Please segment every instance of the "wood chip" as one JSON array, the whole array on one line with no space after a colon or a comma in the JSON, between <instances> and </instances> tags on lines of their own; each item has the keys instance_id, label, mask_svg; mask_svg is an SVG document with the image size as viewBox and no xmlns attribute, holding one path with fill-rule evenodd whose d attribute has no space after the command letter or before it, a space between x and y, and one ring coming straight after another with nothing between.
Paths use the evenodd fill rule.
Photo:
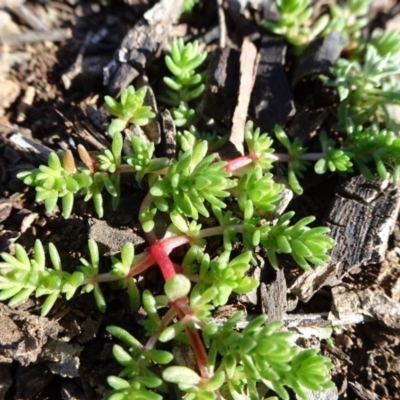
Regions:
<instances>
[{"instance_id":1,"label":"wood chip","mask_svg":"<svg viewBox=\"0 0 400 400\"><path fill-rule=\"evenodd\" d=\"M237 105L234 112L233 119L233 123L229 140L235 147L240 154L244 154L244 133L251 93L253 88L255 68L257 54L257 50L255 46L248 38L244 38L241 50L240 61L240 81Z\"/></svg>"},{"instance_id":2,"label":"wood chip","mask_svg":"<svg viewBox=\"0 0 400 400\"><path fill-rule=\"evenodd\" d=\"M169 1L171 0L161 0L150 9L144 15L127 34L124 38L114 58L104 69L104 84L107 85L110 93L114 97L119 97L121 91L129 85L145 68L148 62L158 51L162 49L165 43L168 39L173 25L178 19L181 13L181 7L184 0Z\"/></svg>"},{"instance_id":3,"label":"wood chip","mask_svg":"<svg viewBox=\"0 0 400 400\"><path fill-rule=\"evenodd\" d=\"M332 288L334 310L340 318L346 318L347 314L360 313L374 317L383 325L393 329L400 329L400 304L388 296L381 290L373 290L369 289L361 290L350 290L346 287L342 285Z\"/></svg>"},{"instance_id":4,"label":"wood chip","mask_svg":"<svg viewBox=\"0 0 400 400\"><path fill-rule=\"evenodd\" d=\"M160 156L165 156L172 159L176 157L177 144L176 141L176 128L171 115L168 108L160 113L159 118L160 116L162 135L162 141L160 151Z\"/></svg>"},{"instance_id":5,"label":"wood chip","mask_svg":"<svg viewBox=\"0 0 400 400\"><path fill-rule=\"evenodd\" d=\"M0 82L1 87L0 96L0 116L4 115L7 110L18 97L20 94L21 89L19 84L9 79L1 79Z\"/></svg>"},{"instance_id":6,"label":"wood chip","mask_svg":"<svg viewBox=\"0 0 400 400\"><path fill-rule=\"evenodd\" d=\"M206 87L202 103L203 113L214 120L218 125L222 125L230 130L232 126L232 121L235 108L237 104L237 100L239 88L240 62L240 54L237 50L230 47L216 49L212 54L208 69Z\"/></svg>"},{"instance_id":7,"label":"wood chip","mask_svg":"<svg viewBox=\"0 0 400 400\"><path fill-rule=\"evenodd\" d=\"M314 41L308 46L299 59L293 74L292 84L294 86L301 80L307 76L323 74L330 75L330 69L340 54L346 43L345 39L337 32L331 32L323 38L318 39Z\"/></svg>"},{"instance_id":8,"label":"wood chip","mask_svg":"<svg viewBox=\"0 0 400 400\"><path fill-rule=\"evenodd\" d=\"M52 373L63 377L72 378L76 378L80 376L79 371L80 361L79 356L83 348L75 343L65 343L64 341L57 339L50 339L44 348L40 355L39 360L49 362L48 366Z\"/></svg>"},{"instance_id":9,"label":"wood chip","mask_svg":"<svg viewBox=\"0 0 400 400\"><path fill-rule=\"evenodd\" d=\"M327 109L322 108L322 109L313 110L311 109L305 109L297 112L296 114L290 122L290 127L286 130L289 137L293 138L297 137L304 143L305 143L315 136L316 132L322 125L326 118L328 117L329 113Z\"/></svg>"},{"instance_id":10,"label":"wood chip","mask_svg":"<svg viewBox=\"0 0 400 400\"><path fill-rule=\"evenodd\" d=\"M47 163L48 157L52 150L49 148L43 145L39 142L35 140L27 138L28 137L23 136L20 132L16 131L15 133L10 136L8 141L18 150L23 152L25 157L30 161L35 162L39 161Z\"/></svg>"},{"instance_id":11,"label":"wood chip","mask_svg":"<svg viewBox=\"0 0 400 400\"><path fill-rule=\"evenodd\" d=\"M286 282L284 274L284 269L278 269L276 272L276 276L274 280L269 284L261 283L261 293L262 309L263 313L268 314L268 322L277 321L281 321L283 320L287 310L287 289Z\"/></svg>"},{"instance_id":12,"label":"wood chip","mask_svg":"<svg viewBox=\"0 0 400 400\"><path fill-rule=\"evenodd\" d=\"M39 214L38 213L34 213L29 210L23 209L18 212L18 218L22 218L20 229L21 234L26 232L29 228L30 229L34 222L39 218Z\"/></svg>"},{"instance_id":13,"label":"wood chip","mask_svg":"<svg viewBox=\"0 0 400 400\"><path fill-rule=\"evenodd\" d=\"M225 15L223 7L223 0L217 0L218 12L219 25L220 31L220 35L219 44L221 48L224 48L226 44L227 30L225 18Z\"/></svg>"},{"instance_id":14,"label":"wood chip","mask_svg":"<svg viewBox=\"0 0 400 400\"><path fill-rule=\"evenodd\" d=\"M11 214L12 208L12 202L10 198L0 198L0 222L2 222L6 220L9 216Z\"/></svg>"},{"instance_id":15,"label":"wood chip","mask_svg":"<svg viewBox=\"0 0 400 400\"><path fill-rule=\"evenodd\" d=\"M143 131L147 137L150 141L156 144L160 144L162 137L161 133L162 129L159 121L157 117L158 109L155 95L153 90L149 83L147 76L140 76L137 81L137 87L141 87L146 86L147 89L143 104L150 107L152 112L153 111L157 116L149 120L148 124L141 127Z\"/></svg>"},{"instance_id":16,"label":"wood chip","mask_svg":"<svg viewBox=\"0 0 400 400\"><path fill-rule=\"evenodd\" d=\"M17 16L21 20L32 29L49 33L50 31L46 24L36 14L34 10L30 7L23 4L20 4L10 8L11 12Z\"/></svg>"},{"instance_id":17,"label":"wood chip","mask_svg":"<svg viewBox=\"0 0 400 400\"><path fill-rule=\"evenodd\" d=\"M317 290L324 286L332 286L341 282L337 279L337 275L339 264L335 262L329 262L326 266L322 267L317 267L310 271L305 272L299 276L296 280L289 285L289 291L298 297L300 301L304 302L308 302Z\"/></svg>"},{"instance_id":18,"label":"wood chip","mask_svg":"<svg viewBox=\"0 0 400 400\"><path fill-rule=\"evenodd\" d=\"M327 225L331 230L330 235L337 243L331 251L332 262L339 263L338 277L340 278L352 269L372 263L382 262L387 249L389 237L395 226L400 206L400 197L399 188L391 185L386 181L377 180L373 182L368 181L360 175L349 178L337 190L327 220Z\"/></svg>"},{"instance_id":19,"label":"wood chip","mask_svg":"<svg viewBox=\"0 0 400 400\"><path fill-rule=\"evenodd\" d=\"M16 120L19 124L20 124L25 121L26 117L26 113L32 106L36 92L36 90L34 86L29 85L26 89L26 90L21 100L18 105L18 114Z\"/></svg>"},{"instance_id":20,"label":"wood chip","mask_svg":"<svg viewBox=\"0 0 400 400\"><path fill-rule=\"evenodd\" d=\"M316 268L299 276L289 287L290 292L294 293L302 302L307 302L317 290L323 286L333 286L338 284L343 276L352 269L372 263L382 262L387 249L389 237L394 228L400 206L400 196L398 187L394 187L387 182L378 181L372 182L367 181L363 176L359 175L348 179L338 187L328 215L326 224L331 230L329 235L337 242L330 252L331 259L325 266Z\"/></svg>"},{"instance_id":21,"label":"wood chip","mask_svg":"<svg viewBox=\"0 0 400 400\"><path fill-rule=\"evenodd\" d=\"M277 124L284 126L289 118L295 113L295 109L293 101L293 95L289 83L288 78L283 65L285 61L286 45L282 38L272 35L264 34L261 40L260 55L252 97L252 104L256 119L256 124L264 131L271 132Z\"/></svg>"},{"instance_id":22,"label":"wood chip","mask_svg":"<svg viewBox=\"0 0 400 400\"><path fill-rule=\"evenodd\" d=\"M358 399L363 400L381 400L380 396L363 387L359 382L353 382L349 381L349 385L357 396Z\"/></svg>"}]
</instances>

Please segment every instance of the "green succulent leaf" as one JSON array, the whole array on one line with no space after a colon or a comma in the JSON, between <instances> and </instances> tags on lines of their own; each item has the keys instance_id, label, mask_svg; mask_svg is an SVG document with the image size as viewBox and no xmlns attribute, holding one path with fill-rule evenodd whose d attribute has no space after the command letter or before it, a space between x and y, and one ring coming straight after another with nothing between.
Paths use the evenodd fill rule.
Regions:
<instances>
[{"instance_id":1,"label":"green succulent leaf","mask_svg":"<svg viewBox=\"0 0 400 400\"><path fill-rule=\"evenodd\" d=\"M121 92L120 103L108 96L105 97L105 105L108 112L117 118L113 120L109 128L109 133L112 137L117 133L122 131L128 123L134 124L140 126L147 125L150 119L154 118L155 114L151 111L151 107L143 105L144 99L146 94L147 88L144 86L137 90L133 86L129 86Z\"/></svg>"},{"instance_id":2,"label":"green succulent leaf","mask_svg":"<svg viewBox=\"0 0 400 400\"><path fill-rule=\"evenodd\" d=\"M173 366L166 368L163 372L163 377L166 381L170 382L175 383L181 386L193 386L197 384L201 381L201 377L194 371L187 367L181 366Z\"/></svg>"},{"instance_id":3,"label":"green succulent leaf","mask_svg":"<svg viewBox=\"0 0 400 400\"><path fill-rule=\"evenodd\" d=\"M198 143L195 148L182 153L176 163L171 164L166 175L151 187L150 192L153 197L154 204L160 211L164 212L170 209L175 212L172 216L178 224L183 226L175 216L183 213L194 219L198 219L199 214L208 217L209 213L205 205L206 201L215 207L222 208L226 206L222 199L229 196L228 188L229 189L237 185L234 181L230 179L230 173L222 169L225 163L221 162L213 163L216 155L210 155L205 157L207 150L207 142L203 141ZM168 204L173 202L173 206ZM173 188L172 192L169 188Z\"/></svg>"},{"instance_id":4,"label":"green succulent leaf","mask_svg":"<svg viewBox=\"0 0 400 400\"><path fill-rule=\"evenodd\" d=\"M185 297L189 293L191 286L190 280L182 274L177 274L165 282L164 289L165 293L171 301L174 301L181 298Z\"/></svg>"},{"instance_id":5,"label":"green succulent leaf","mask_svg":"<svg viewBox=\"0 0 400 400\"><path fill-rule=\"evenodd\" d=\"M168 68L173 75L172 77L164 77L164 82L171 90L167 91L167 95L161 99L169 105L179 106L178 113L175 117L179 122L179 126L185 125L193 112L187 112L188 109L183 104L200 96L203 92L205 88L203 83L204 79L203 75L196 72L196 70L205 60L207 56L206 52L199 53L197 40L191 43L184 44L183 38L174 39L171 45L171 52L165 58L165 62Z\"/></svg>"}]
</instances>

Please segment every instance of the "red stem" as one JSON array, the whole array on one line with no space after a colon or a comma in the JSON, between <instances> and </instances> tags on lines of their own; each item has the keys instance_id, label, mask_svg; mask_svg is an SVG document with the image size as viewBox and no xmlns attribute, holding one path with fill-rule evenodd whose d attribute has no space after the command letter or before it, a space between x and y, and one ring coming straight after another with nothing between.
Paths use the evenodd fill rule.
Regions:
<instances>
[{"instance_id":1,"label":"red stem","mask_svg":"<svg viewBox=\"0 0 400 400\"><path fill-rule=\"evenodd\" d=\"M185 236L179 236L151 244L149 248L150 253L159 266L166 282L168 280L176 274L176 269L168 254L173 248L186 243L191 239ZM199 334L197 330L193 330L186 326L185 331L188 337L198 365L201 376L206 379L210 378L207 369L207 354ZM175 309L180 319L183 319L188 313L188 297L177 300L171 304ZM184 304L180 304L183 300Z\"/></svg>"},{"instance_id":2,"label":"red stem","mask_svg":"<svg viewBox=\"0 0 400 400\"><path fill-rule=\"evenodd\" d=\"M187 335L191 346L195 356L201 376L205 379L210 379L210 376L207 370L207 353L204 347L203 343L197 330L193 330L189 327L185 327L185 332ZM179 303L183 301L188 302L187 296L172 303L172 305L175 309L180 319L184 318L186 314L181 308Z\"/></svg>"},{"instance_id":3,"label":"red stem","mask_svg":"<svg viewBox=\"0 0 400 400\"><path fill-rule=\"evenodd\" d=\"M156 262L159 266L163 275L165 281L169 280L172 277L176 274L175 268L167 253L163 242L156 242L151 244L149 248L150 253Z\"/></svg>"},{"instance_id":4,"label":"red stem","mask_svg":"<svg viewBox=\"0 0 400 400\"><path fill-rule=\"evenodd\" d=\"M152 254L148 251L148 250L144 252L145 255L143 259L142 259L137 263L136 263L134 267L130 269L128 276L130 278L141 273L151 266L155 264L156 260Z\"/></svg>"},{"instance_id":5,"label":"red stem","mask_svg":"<svg viewBox=\"0 0 400 400\"><path fill-rule=\"evenodd\" d=\"M210 376L207 370L207 354L202 341L199 334L198 330L191 330L190 327L185 327L185 331L188 337L193 351L197 362L201 377L206 379L210 379Z\"/></svg>"}]
</instances>

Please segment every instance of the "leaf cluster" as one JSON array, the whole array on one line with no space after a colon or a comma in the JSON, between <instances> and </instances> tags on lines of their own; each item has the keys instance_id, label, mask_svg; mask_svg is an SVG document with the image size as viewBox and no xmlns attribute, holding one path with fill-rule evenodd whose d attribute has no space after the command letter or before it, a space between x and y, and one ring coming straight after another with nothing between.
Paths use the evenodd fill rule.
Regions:
<instances>
[{"instance_id":1,"label":"leaf cluster","mask_svg":"<svg viewBox=\"0 0 400 400\"><path fill-rule=\"evenodd\" d=\"M174 211L197 220L200 214L206 217L210 215L205 203L206 201L210 204L216 207L222 208L226 206L222 199L230 196L229 189L237 184L229 178L230 174L222 169L226 162L214 162L216 154L206 156L208 147L206 140L197 144L193 150L188 150L180 155L178 161L170 165L165 176L154 183L150 190L155 205L160 212Z\"/></svg>"},{"instance_id":2,"label":"leaf cluster","mask_svg":"<svg viewBox=\"0 0 400 400\"><path fill-rule=\"evenodd\" d=\"M104 189L113 197L113 207L117 209L120 194L119 173L116 173L121 163L122 141L122 135L119 133L115 135L112 144L111 149L105 149L100 152L95 162L83 146L79 147L79 153L82 160L86 165L82 167L75 167L75 162L71 152L68 151L59 156L55 153L50 153L47 166L43 165L36 169L22 172L17 175L25 184L35 187L36 193L36 201L45 203L46 212L51 212L56 207L58 199L62 198L62 213L65 218L70 217L74 202L74 195L78 194L84 196L85 201L92 199L98 216L102 217L104 212L103 205L103 198L102 193Z\"/></svg>"},{"instance_id":3,"label":"leaf cluster","mask_svg":"<svg viewBox=\"0 0 400 400\"><path fill-rule=\"evenodd\" d=\"M273 161L286 162L288 171L288 183L291 189L297 194L302 194L302 188L299 180L311 162L315 161L314 170L318 175L329 172L352 173L355 167L369 180L373 180L376 171L381 179L388 179L391 174L393 182L398 182L400 165L399 152L399 142L398 135L391 130L380 128L378 123L374 123L366 127L362 125L356 125L347 118L345 127L346 135L340 148L323 130L319 134L319 138L322 152L308 154L307 150L297 138L291 141L281 127L277 126L275 130L276 137L287 150L287 154L273 153ZM244 198L250 198L255 206L262 210L273 210L282 188L268 180L272 191L268 193L265 185L260 185L265 199L271 199L265 206L258 204L256 197L251 197L253 180L249 179L249 175L244 175L237 188L247 187ZM267 134L263 134L259 136L264 141L268 139L272 141ZM238 196L239 204L245 204ZM261 196L261 192L256 190L257 196ZM261 179L266 180L266 175Z\"/></svg>"},{"instance_id":4,"label":"leaf cluster","mask_svg":"<svg viewBox=\"0 0 400 400\"><path fill-rule=\"evenodd\" d=\"M202 332L206 343L209 348L208 365L215 375L224 373L225 379L225 388L235 400L240 398L259 399L257 383L261 382L276 393L283 399L289 399L289 395L284 386L290 387L301 399L307 399L304 388L321 391L334 386L330 379L329 371L333 366L328 358L318 355L316 349L303 350L294 344L291 332L278 331L281 326L281 322L272 322L264 325L267 318L265 315L261 315L252 320L241 332L233 329L242 316L242 312L237 312L224 325L219 326L214 323L208 324Z\"/></svg>"},{"instance_id":5,"label":"leaf cluster","mask_svg":"<svg viewBox=\"0 0 400 400\"><path fill-rule=\"evenodd\" d=\"M279 264L276 255L280 253L289 254L299 266L305 270L311 270L310 264L322 266L326 263L329 257L326 253L336 243L327 234L330 230L325 227L320 227L310 228L308 225L314 221L315 217L305 217L292 226L289 226L290 220L294 215L294 212L288 212L280 217L277 223L268 230L260 233L260 241L267 250L268 259L273 267L277 269Z\"/></svg>"},{"instance_id":6,"label":"leaf cluster","mask_svg":"<svg viewBox=\"0 0 400 400\"><path fill-rule=\"evenodd\" d=\"M354 155L354 163L358 169L368 180L373 180L375 170L381 179L388 179L390 173L392 175L392 180L398 183L400 176L400 138L393 132L385 129L381 129L375 124L365 129L359 125L355 127L349 123L347 127L348 143L348 148ZM374 165L374 170L371 170L371 165Z\"/></svg>"},{"instance_id":7,"label":"leaf cluster","mask_svg":"<svg viewBox=\"0 0 400 400\"><path fill-rule=\"evenodd\" d=\"M199 276L198 282L194 287L190 296L196 297L211 288L213 291L212 304L215 306L225 305L228 301L229 297L233 292L239 294L249 293L258 286L258 282L253 278L245 275L249 269L252 256L251 252L247 251L236 257L230 260L231 252L225 251L215 260L210 260L209 254L197 254L197 268L194 264L186 265L192 272L196 268Z\"/></svg>"},{"instance_id":8,"label":"leaf cluster","mask_svg":"<svg viewBox=\"0 0 400 400\"><path fill-rule=\"evenodd\" d=\"M399 58L391 53L384 54L380 54L377 47L368 44L364 57L356 60L351 60L343 58L339 58L333 67L332 71L334 75L334 79L327 79L324 83L328 86L334 87L337 91L340 102L338 106L338 128L343 129L347 120L350 119L356 125L361 125L366 123L372 116L379 121L383 121L387 127L393 126L393 122L388 111L388 106L392 104L400 104L400 93L399 86L396 80L395 75L399 73Z\"/></svg>"},{"instance_id":9,"label":"leaf cluster","mask_svg":"<svg viewBox=\"0 0 400 400\"><path fill-rule=\"evenodd\" d=\"M159 96L160 100L168 105L173 106L172 111L172 117L177 128L188 128L195 133L194 123L196 119L196 111L188 104L200 97L204 91L205 87L204 83L206 74L197 72L197 70L204 62L207 56L205 51L199 53L199 46L197 41L192 42L185 44L182 38L173 40L170 53L166 55L165 60L166 65L173 77L164 77L163 80L166 86L165 95ZM197 2L192 0L184 2L183 7L183 12L190 12Z\"/></svg>"},{"instance_id":10,"label":"leaf cluster","mask_svg":"<svg viewBox=\"0 0 400 400\"><path fill-rule=\"evenodd\" d=\"M329 8L330 18L326 28L323 30L322 35L325 36L331 32L339 32L346 42L346 49L351 50L358 46L362 41L362 29L368 25L369 21L368 14L371 6L372 0L348 0L346 1L340 1L335 4L331 4Z\"/></svg>"},{"instance_id":11,"label":"leaf cluster","mask_svg":"<svg viewBox=\"0 0 400 400\"><path fill-rule=\"evenodd\" d=\"M108 376L107 381L113 390L105 397L105 400L126 400L130 399L151 400L160 400L164 397L153 391L155 389L162 392L167 392L167 386L158 374L154 372L153 365L162 365L170 363L174 356L168 351L152 349L147 349L135 338L130 333L119 327L115 326L108 326L107 331L124 343L128 348L127 350L120 345L114 345L112 351L114 357L120 365L124 367L119 376Z\"/></svg>"},{"instance_id":12,"label":"leaf cluster","mask_svg":"<svg viewBox=\"0 0 400 400\"><path fill-rule=\"evenodd\" d=\"M309 0L303 0L299 1L293 0L276 0L275 3L278 16L277 21L263 20L262 24L264 28L276 34L283 36L287 42L295 46L303 47L315 38L327 26L329 19L327 15L323 15L316 21L312 23L311 18L313 11Z\"/></svg>"},{"instance_id":13,"label":"leaf cluster","mask_svg":"<svg viewBox=\"0 0 400 400\"><path fill-rule=\"evenodd\" d=\"M325 132L321 130L319 137L322 149L323 156L317 161L314 167L315 173L322 174L328 171L333 172L337 171L342 172L353 172L352 168L353 164L351 160L354 156L349 147L345 147L340 149L336 148L335 144L333 140L328 138Z\"/></svg>"},{"instance_id":14,"label":"leaf cluster","mask_svg":"<svg viewBox=\"0 0 400 400\"><path fill-rule=\"evenodd\" d=\"M392 117L391 106L400 104L400 88L397 77L399 73L400 51L399 39L400 31L378 33L372 30L370 39L363 37L363 30L369 23L369 13L371 1L354 0L338 2L329 6L329 14L320 15L313 23L311 13L312 8L309 1L275 0L278 17L277 21L263 21L264 27L282 36L300 49L309 43L307 37L315 26L326 26L316 34L323 36L335 31L341 34L347 42L343 56L337 59L331 70L332 76L322 78L326 85L335 89L338 95L338 105L334 107L337 114L337 123L336 128L339 132L340 138L334 142L323 131L319 132L322 153L307 153L298 139L290 140L281 128L275 128L275 135L288 152L288 156L278 154L276 160L288 162L288 181L291 188L297 195L302 193L300 181L309 161L315 161L314 171L319 174L329 171L352 172L354 166L369 179L373 178L374 171L370 168L374 166L380 177L386 179L389 173L393 173L394 182L398 177L398 159L395 153L399 125Z\"/></svg>"},{"instance_id":15,"label":"leaf cluster","mask_svg":"<svg viewBox=\"0 0 400 400\"><path fill-rule=\"evenodd\" d=\"M204 83L204 75L195 71L205 60L207 56L206 51L199 53L199 43L196 41L185 44L182 38L172 40L170 53L165 58L165 62L168 68L173 75L172 77L164 77L164 83L169 87L166 91L166 96L161 99L166 103L173 106L177 106L182 102L188 102L199 97L203 92L205 88Z\"/></svg>"},{"instance_id":16,"label":"leaf cluster","mask_svg":"<svg viewBox=\"0 0 400 400\"><path fill-rule=\"evenodd\" d=\"M177 275L165 284L165 296L153 297L147 290L143 294L143 304L151 319L144 324L150 335L159 335L159 340L164 342L179 337L184 329L193 329L201 325L206 346L209 350L207 362L209 378L205 379L187 366L170 366L159 368L172 361L172 354L166 351L150 350L126 331L117 327L109 327L108 331L127 346L128 350L119 345L114 345L113 350L114 357L124 368L119 375L109 377L108 382L113 389L106 399L119 400L127 400L131 398L161 399L160 393L166 392L165 382L175 383L185 394L185 399L202 400L217 400L217 391L233 398L258 399L257 384L262 383L275 392L283 399L290 399L285 386L293 389L300 398L307 399L304 389L320 391L333 387L329 373L332 366L328 358L318 355L315 349L303 350L293 343L292 333L280 331L281 323L277 322L264 325L267 317L262 315L254 319L240 332L234 329L236 324L244 315L240 312L235 314L222 325L218 325L211 321L210 311L219 300L215 300L216 288L209 287L205 290L196 290L201 284L197 284L191 292L187 316L165 328L157 310L161 306L165 306L170 302L182 302L190 290L190 283L184 275ZM234 265L247 264L250 258L247 254L234 258Z\"/></svg>"},{"instance_id":17,"label":"leaf cluster","mask_svg":"<svg viewBox=\"0 0 400 400\"><path fill-rule=\"evenodd\" d=\"M41 242L37 240L34 247L34 257L30 259L22 245L16 244L15 251L15 256L5 253L0 254L3 260L0 264L1 275L0 276L0 301L9 300L8 305L14 307L26 301L33 293L38 297L45 295L47 296L42 308L42 316L46 315L54 304L62 290L62 284L65 274L62 270L60 257L54 245L49 243L49 251L52 267L46 267L46 258L44 249Z\"/></svg>"},{"instance_id":18,"label":"leaf cluster","mask_svg":"<svg viewBox=\"0 0 400 400\"><path fill-rule=\"evenodd\" d=\"M148 124L149 120L155 117L155 113L151 111L151 107L143 105L146 94L147 88L144 86L137 90L132 85L122 90L119 102L111 97L109 96L105 96L105 105L108 112L113 116L118 118L113 119L108 130L109 134L113 137L116 132L121 132L126 128L128 124L134 124L138 126L143 126Z\"/></svg>"},{"instance_id":19,"label":"leaf cluster","mask_svg":"<svg viewBox=\"0 0 400 400\"><path fill-rule=\"evenodd\" d=\"M131 141L132 153L124 157L124 160L132 167L135 174L136 180L140 183L147 174L156 174L158 175L160 171L164 170L169 164L170 160L164 157L158 158L154 157L155 146L153 142L146 143L138 137L132 135Z\"/></svg>"},{"instance_id":20,"label":"leaf cluster","mask_svg":"<svg viewBox=\"0 0 400 400\"><path fill-rule=\"evenodd\" d=\"M36 297L47 296L41 308L41 315L44 316L48 314L60 294L64 293L67 300L71 299L74 295L77 289L82 285L82 292L90 292L94 290L95 298L98 306L101 311L105 312L105 301L97 282L91 280L93 277L98 275L99 259L99 255L97 245L93 240L89 240L90 262L81 257L81 265L72 273L63 271L60 256L55 246L51 242L48 249L51 266L46 266L46 256L44 248L40 240L36 240L34 247L34 253L33 258L29 257L24 248L17 243L15 251L15 256L5 253L0 253L3 260L0 264L1 275L0 276L0 301L9 300L9 306L13 307L20 304L28 299L30 295L34 293Z\"/></svg>"},{"instance_id":21,"label":"leaf cluster","mask_svg":"<svg viewBox=\"0 0 400 400\"><path fill-rule=\"evenodd\" d=\"M292 44L297 52L301 52L309 43L318 37L323 37L333 32L339 33L345 39L347 48L352 49L361 41L361 30L369 23L368 14L371 3L371 0L366 1L362 0L355 0L343 1L329 5L329 13L324 13L315 18L313 16L313 7L310 0L275 0L275 4L278 17L276 21L268 20L263 20L262 25L264 28L276 34L283 36L288 43Z\"/></svg>"},{"instance_id":22,"label":"leaf cluster","mask_svg":"<svg viewBox=\"0 0 400 400\"><path fill-rule=\"evenodd\" d=\"M51 212L56 206L58 199L62 198L62 206L63 216L67 219L70 215L73 207L74 199L74 194L80 191L88 191L94 181L88 174L82 173L76 169L72 153L68 150L61 158L55 153L50 154L48 160L48 165L41 165L39 168L29 171L22 172L17 175L26 185L35 186L36 192L36 201L40 202L44 201L47 212Z\"/></svg>"}]
</instances>

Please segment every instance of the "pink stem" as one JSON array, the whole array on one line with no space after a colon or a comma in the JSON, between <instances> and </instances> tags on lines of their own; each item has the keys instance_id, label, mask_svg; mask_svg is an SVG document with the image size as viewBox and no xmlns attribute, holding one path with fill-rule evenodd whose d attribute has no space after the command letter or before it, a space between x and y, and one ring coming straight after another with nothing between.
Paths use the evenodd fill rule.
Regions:
<instances>
[{"instance_id":1,"label":"pink stem","mask_svg":"<svg viewBox=\"0 0 400 400\"><path fill-rule=\"evenodd\" d=\"M188 243L193 239L188 236L184 235L179 235L181 236L175 236L170 238L164 239L163 240L159 242L163 247L164 251L168 254L174 249Z\"/></svg>"},{"instance_id":2,"label":"pink stem","mask_svg":"<svg viewBox=\"0 0 400 400\"><path fill-rule=\"evenodd\" d=\"M257 159L256 155L250 154L249 155L245 155L231 160L227 162L227 164L223 169L229 172L233 172L246 166L250 164ZM255 156L256 158L253 157Z\"/></svg>"}]
</instances>

